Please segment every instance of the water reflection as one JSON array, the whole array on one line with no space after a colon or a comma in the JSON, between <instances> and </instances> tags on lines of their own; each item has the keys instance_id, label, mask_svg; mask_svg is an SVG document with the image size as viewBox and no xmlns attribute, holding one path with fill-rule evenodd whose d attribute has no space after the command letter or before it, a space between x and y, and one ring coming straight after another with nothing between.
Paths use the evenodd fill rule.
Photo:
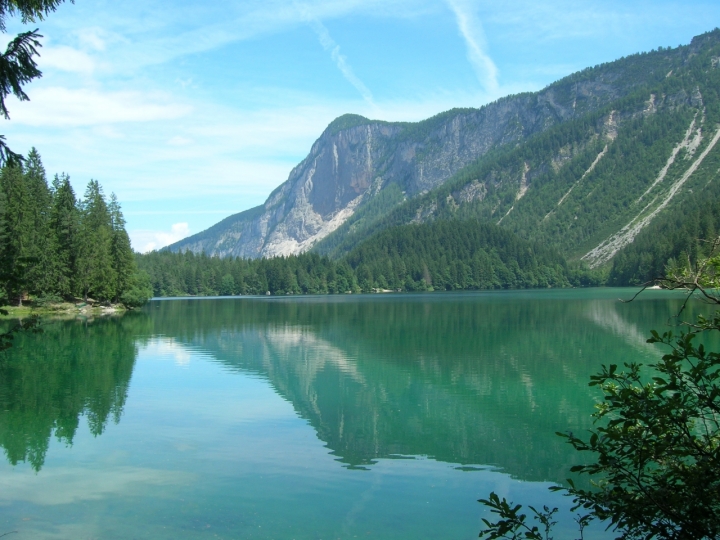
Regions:
<instances>
[{"instance_id":1,"label":"water reflection","mask_svg":"<svg viewBox=\"0 0 720 540\"><path fill-rule=\"evenodd\" d=\"M120 422L137 354L138 335L148 330L149 317L141 314L116 318L91 321L69 320L43 324L44 333L37 335L18 336L12 349L0 357L0 445L10 463L28 462L36 472L43 467L51 436L71 446L80 423L80 417L85 415L90 432L96 436L102 434L109 421Z\"/></svg>"},{"instance_id":2,"label":"water reflection","mask_svg":"<svg viewBox=\"0 0 720 540\"><path fill-rule=\"evenodd\" d=\"M646 300L627 305L619 303L613 293L600 293L600 298L588 298L588 291L563 293L520 293L313 299L259 299L159 302L151 307L154 332L203 350L232 370L256 373L266 379L310 423L338 460L352 468L371 466L377 459L421 455L459 465L495 465L521 479L563 481L577 458L573 450L553 434L557 431L588 429L597 392L587 386L588 377L603 363L655 359L658 350L643 342L649 328L662 328L671 314L679 308L680 299Z\"/></svg>"},{"instance_id":3,"label":"water reflection","mask_svg":"<svg viewBox=\"0 0 720 540\"><path fill-rule=\"evenodd\" d=\"M426 456L464 468L495 465L519 479L563 482L578 455L553 433L588 429L597 392L586 383L601 363L656 360L659 350L643 341L651 328L662 329L680 306L681 297L650 295L629 305L617 302L618 291L572 291L365 297L154 301L143 314L93 322L67 321L46 325L45 335L20 337L14 349L0 361L0 443L10 463L29 462L37 472L42 468L51 436L71 445L83 415L93 436L101 434L110 421L120 422L140 344L173 359L177 366L187 369L191 351L199 351L231 372L251 373L263 377L312 427L336 459L349 468L368 468L383 458Z\"/></svg>"}]
</instances>

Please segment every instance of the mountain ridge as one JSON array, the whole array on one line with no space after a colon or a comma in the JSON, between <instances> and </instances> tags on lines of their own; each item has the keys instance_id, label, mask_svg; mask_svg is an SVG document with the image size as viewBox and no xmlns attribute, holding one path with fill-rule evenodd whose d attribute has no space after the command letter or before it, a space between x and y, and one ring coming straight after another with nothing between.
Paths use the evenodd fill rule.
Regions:
<instances>
[{"instance_id":1,"label":"mountain ridge","mask_svg":"<svg viewBox=\"0 0 720 540\"><path fill-rule=\"evenodd\" d=\"M717 122L716 95L711 95L715 74L695 73L699 56L712 73L720 63L710 52L717 52L720 35L718 30L694 38L689 45L637 54L571 74L538 92L508 96L478 109L452 109L417 123L374 121L358 115L343 115L332 121L313 145L308 156L290 172L288 180L275 189L263 205L229 217L209 229L169 246L170 250L249 258L296 254L311 249L338 257L385 226L443 218L478 217L501 224L523 237L545 241L578 259L600 246L603 229L607 229L605 240L621 232L631 218L623 208L612 211L590 226L588 234L571 231L572 240L564 243L548 231L551 224L568 219L566 208L578 210L577 196L593 178L611 185L605 163L638 174L618 156L618 148L642 153L647 149L637 142L644 130L657 130L662 152L685 156L692 145L701 157L714 150L713 122ZM667 157L646 160L654 178L630 190L643 191L669 161ZM606 264L618 250L608 250L588 262L592 265ZM556 209L541 201L550 191L558 192ZM679 180L670 161L665 174L669 181ZM484 169L488 178L473 177L471 169ZM555 144L549 135L566 138L564 146ZM457 185L455 192L448 192L448 184ZM691 172L667 204L687 182ZM408 219L406 215L411 207L415 213ZM653 116L664 118L653 125ZM539 156L525 157L531 150ZM694 114L695 126L688 120Z\"/></svg>"}]
</instances>

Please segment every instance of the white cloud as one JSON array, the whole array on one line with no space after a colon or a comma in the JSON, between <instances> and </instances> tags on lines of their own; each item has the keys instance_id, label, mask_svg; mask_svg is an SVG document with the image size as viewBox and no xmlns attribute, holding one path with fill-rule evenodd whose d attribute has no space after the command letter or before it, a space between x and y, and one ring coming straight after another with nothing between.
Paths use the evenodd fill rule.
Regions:
<instances>
[{"instance_id":1,"label":"white cloud","mask_svg":"<svg viewBox=\"0 0 720 540\"><path fill-rule=\"evenodd\" d=\"M136 230L129 233L133 247L140 252L145 253L154 250L160 249L176 242L190 235L189 227L187 222L172 224L170 232L158 231Z\"/></svg>"},{"instance_id":2,"label":"white cloud","mask_svg":"<svg viewBox=\"0 0 720 540\"><path fill-rule=\"evenodd\" d=\"M96 135L103 138L110 139L122 139L126 136L119 130L112 126L106 125L100 125L92 128L92 132Z\"/></svg>"},{"instance_id":3,"label":"white cloud","mask_svg":"<svg viewBox=\"0 0 720 540\"><path fill-rule=\"evenodd\" d=\"M125 122L144 122L179 118L189 113L192 109L185 105L173 102L166 96L147 94L135 91L104 92L90 88L73 89L62 87L46 87L33 89L30 102L21 103L16 100L9 106L13 113L12 119L14 123L42 127L66 127L98 125Z\"/></svg>"},{"instance_id":4,"label":"white cloud","mask_svg":"<svg viewBox=\"0 0 720 540\"><path fill-rule=\"evenodd\" d=\"M86 53L67 46L50 47L46 46L42 48L38 64L42 71L50 68L75 73L89 74L93 72L95 68L95 63L91 57Z\"/></svg>"},{"instance_id":5,"label":"white cloud","mask_svg":"<svg viewBox=\"0 0 720 540\"><path fill-rule=\"evenodd\" d=\"M180 136L175 136L168 140L167 144L173 146L186 146L192 144L193 140L189 138Z\"/></svg>"},{"instance_id":6,"label":"white cloud","mask_svg":"<svg viewBox=\"0 0 720 540\"><path fill-rule=\"evenodd\" d=\"M499 90L498 79L498 70L491 57L487 54L484 34L481 23L473 11L472 6L465 0L446 0L455 15L459 31L465 42L466 46L468 59L472 65L478 79L488 93L495 96Z\"/></svg>"},{"instance_id":7,"label":"white cloud","mask_svg":"<svg viewBox=\"0 0 720 540\"><path fill-rule=\"evenodd\" d=\"M79 42L83 47L97 51L105 51L106 47L106 39L102 36L106 33L100 28L95 27L93 28L85 28L81 29L76 32Z\"/></svg>"},{"instance_id":8,"label":"white cloud","mask_svg":"<svg viewBox=\"0 0 720 540\"><path fill-rule=\"evenodd\" d=\"M237 209L224 209L202 210L191 210L183 209L179 210L175 209L176 210L136 210L124 212L124 216L133 215L174 215L178 214L187 215L214 215L216 214L226 216L237 212Z\"/></svg>"},{"instance_id":9,"label":"white cloud","mask_svg":"<svg viewBox=\"0 0 720 540\"><path fill-rule=\"evenodd\" d=\"M262 88L259 92L272 97L271 102L291 105L253 110L239 110L205 101L191 101L192 113L180 118L150 122L141 129L131 124L80 126L68 129L39 130L12 122L5 123L9 140L20 150L36 146L42 155L46 168L50 173L68 171L76 187L80 192L89 178L97 178L108 193L114 191L123 203L149 201L157 211L158 201L166 201L169 209L175 206L206 212L202 209L216 210L218 206L210 200L217 196L229 215L262 203L271 191L286 180L293 167L306 157L316 139L334 118L347 112L390 121L419 121L456 106L481 106L490 98L482 92L434 91L407 99L378 101L376 109L363 100L319 100L295 93ZM133 245L136 250L144 250L151 243L157 248L167 245L155 238L155 233L169 227L168 221L143 219L125 206L126 216L135 215L133 222L144 222L139 226L134 226ZM204 218L189 219L190 214L168 209L170 223L188 221L191 229L196 232L211 224ZM528 87L504 88L503 92L516 93Z\"/></svg>"}]
</instances>

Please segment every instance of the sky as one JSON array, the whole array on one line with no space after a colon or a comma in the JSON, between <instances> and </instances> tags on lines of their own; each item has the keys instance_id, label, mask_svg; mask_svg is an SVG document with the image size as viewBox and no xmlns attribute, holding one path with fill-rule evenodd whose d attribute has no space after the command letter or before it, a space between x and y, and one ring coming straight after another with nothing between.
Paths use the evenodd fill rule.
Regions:
<instances>
[{"instance_id":1,"label":"sky","mask_svg":"<svg viewBox=\"0 0 720 540\"><path fill-rule=\"evenodd\" d=\"M537 90L578 70L638 52L690 43L692 37L720 26L720 2L687 0L622 1L508 0L257 0L201 2L186 0L77 0L65 3L43 20L25 26L11 19L4 37L7 42L17 32L38 28L43 36L38 63L44 76L24 87L31 101L7 100L11 118L0 125L11 149L25 154L33 146L39 151L50 180L57 173L67 173L78 196L82 196L90 179L98 179L108 197L113 191L121 203L134 249L145 253L201 231L228 216L263 203L272 190L286 180L291 169L307 155L313 143L333 119L348 112L387 121L418 121L454 107L478 107L509 94Z\"/></svg>"}]
</instances>

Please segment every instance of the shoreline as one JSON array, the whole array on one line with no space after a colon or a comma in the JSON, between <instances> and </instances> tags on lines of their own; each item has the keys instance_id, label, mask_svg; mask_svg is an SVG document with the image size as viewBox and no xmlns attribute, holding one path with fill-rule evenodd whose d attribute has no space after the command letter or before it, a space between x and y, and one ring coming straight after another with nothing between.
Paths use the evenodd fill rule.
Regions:
<instances>
[{"instance_id":1,"label":"shoreline","mask_svg":"<svg viewBox=\"0 0 720 540\"><path fill-rule=\"evenodd\" d=\"M88 315L99 316L113 315L123 313L128 310L120 304L115 304L108 306L93 306L90 304L75 304L67 302L58 304L52 304L48 306L33 306L32 304L20 306L2 306L2 309L9 313L6 315L0 315L0 320L20 319L34 315L43 316Z\"/></svg>"}]
</instances>

